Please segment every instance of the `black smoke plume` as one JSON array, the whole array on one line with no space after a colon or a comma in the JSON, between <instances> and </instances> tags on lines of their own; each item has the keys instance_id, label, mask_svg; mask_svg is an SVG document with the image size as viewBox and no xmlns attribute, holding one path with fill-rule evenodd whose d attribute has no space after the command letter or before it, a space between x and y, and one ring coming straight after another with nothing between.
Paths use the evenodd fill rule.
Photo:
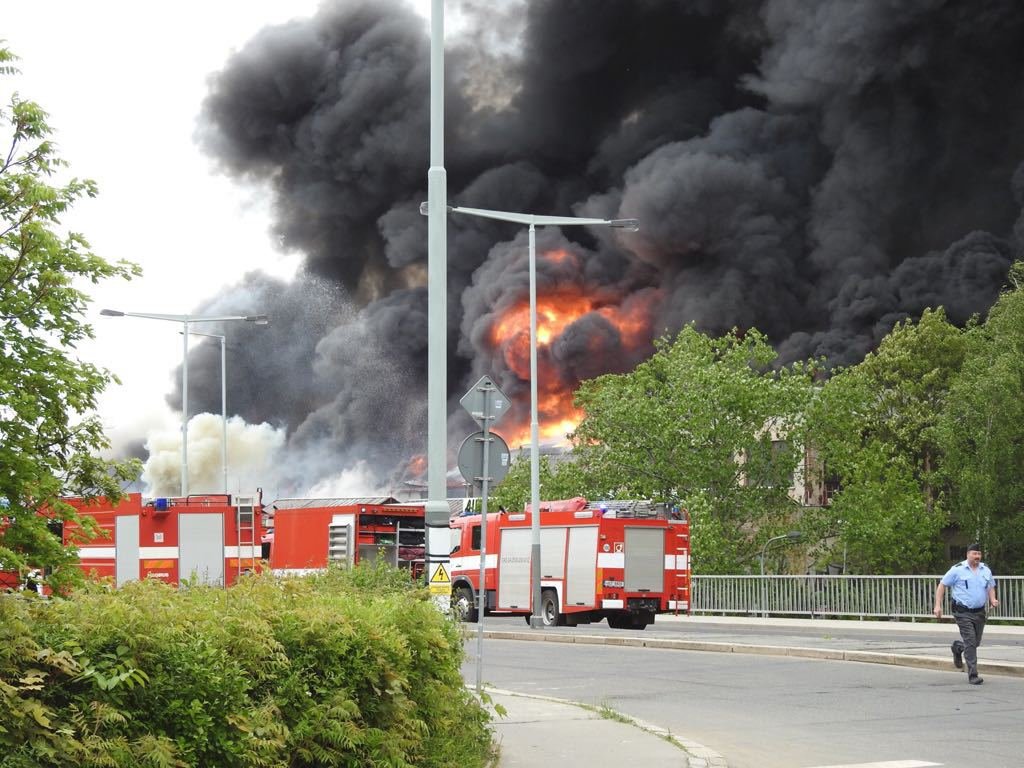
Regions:
<instances>
[{"instance_id":1,"label":"black smoke plume","mask_svg":"<svg viewBox=\"0 0 1024 768\"><path fill-rule=\"evenodd\" d=\"M504 3L462 2L447 53L446 152L450 200L460 205L547 214L640 218L637 235L573 228L539 231L538 246L567 250L572 259L539 259L539 294L583 293L616 310L643 304L649 325L643 342L629 341L596 310L571 324L541 355L543 381L567 394L581 378L628 367L650 352L651 338L693 321L710 333L755 326L767 333L787 360L823 355L836 365L857 362L898 320L942 304L955 322L988 309L1024 244L1024 6L1017 0L948 3L925 0L520 0ZM225 174L266 185L274 200L273 236L287 249L305 254L305 273L287 286L250 274L230 293L200 307L269 313L273 325L247 331L252 370L231 372L232 411L251 421L269 420L288 429L290 447L329 468L294 475L307 481L363 458L383 479L425 446L426 317L426 222L417 209L426 196L429 138L427 22L401 3L326 2L315 17L263 30L212 79L198 136ZM502 309L527 300L525 234L519 226L452 216L448 233L449 380L453 439L472 430L456 401L482 372L494 376L526 420L528 383L493 345L489 328ZM192 395L216 413L219 390L214 375Z\"/></svg>"}]
</instances>

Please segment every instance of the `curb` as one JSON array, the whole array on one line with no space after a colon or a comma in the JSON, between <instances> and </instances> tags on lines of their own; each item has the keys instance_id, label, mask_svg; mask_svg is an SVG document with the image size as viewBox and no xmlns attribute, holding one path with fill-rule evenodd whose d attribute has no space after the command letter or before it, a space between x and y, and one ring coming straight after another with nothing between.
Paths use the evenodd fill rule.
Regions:
<instances>
[{"instance_id":1,"label":"curb","mask_svg":"<svg viewBox=\"0 0 1024 768\"><path fill-rule=\"evenodd\" d=\"M783 656L828 660L895 665L916 668L963 673L952 668L948 656L939 657L867 651L730 643L623 636L578 635L556 634L544 635L531 632L496 630L484 630L484 637L492 639L648 648L674 650ZM979 670L986 674L1024 677L1024 664L1009 662L991 662L979 661Z\"/></svg>"},{"instance_id":2,"label":"curb","mask_svg":"<svg viewBox=\"0 0 1024 768\"><path fill-rule=\"evenodd\" d=\"M618 712L607 707L597 707L579 702L535 694L526 694L510 690L484 686L485 692L506 696L546 701L579 708L591 712L599 712L606 710L613 712L620 721L652 735L663 739L669 743L680 748L687 760L688 768L729 768L724 756L697 742L683 738L661 727Z\"/></svg>"}]
</instances>

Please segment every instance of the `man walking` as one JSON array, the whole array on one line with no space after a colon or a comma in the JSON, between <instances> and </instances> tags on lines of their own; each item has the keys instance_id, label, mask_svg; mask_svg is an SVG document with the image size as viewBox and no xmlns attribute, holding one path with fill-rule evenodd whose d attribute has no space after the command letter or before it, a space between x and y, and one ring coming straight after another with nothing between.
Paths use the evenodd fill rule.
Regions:
<instances>
[{"instance_id":1,"label":"man walking","mask_svg":"<svg viewBox=\"0 0 1024 768\"><path fill-rule=\"evenodd\" d=\"M994 608L999 605L996 595L996 584L992 572L981 560L982 554L980 545L975 543L968 546L966 559L950 568L937 585L933 613L941 619L945 589L950 588L953 615L962 639L954 641L951 647L954 664L958 669L963 668L965 659L967 664L968 682L976 686L983 682L977 671L977 649L981 642L986 619L986 604Z\"/></svg>"}]
</instances>

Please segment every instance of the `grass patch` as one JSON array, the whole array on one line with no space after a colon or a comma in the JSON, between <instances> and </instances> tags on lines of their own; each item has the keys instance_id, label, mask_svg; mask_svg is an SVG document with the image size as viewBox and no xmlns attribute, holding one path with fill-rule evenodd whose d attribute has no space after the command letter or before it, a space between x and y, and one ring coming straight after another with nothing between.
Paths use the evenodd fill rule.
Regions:
<instances>
[{"instance_id":1,"label":"grass patch","mask_svg":"<svg viewBox=\"0 0 1024 768\"><path fill-rule=\"evenodd\" d=\"M573 702L576 706L595 713L604 719L629 725L658 737L679 749L689 754L689 750L667 730L650 728L643 725L634 719L612 708L609 704L603 703L596 706L583 703Z\"/></svg>"}]
</instances>

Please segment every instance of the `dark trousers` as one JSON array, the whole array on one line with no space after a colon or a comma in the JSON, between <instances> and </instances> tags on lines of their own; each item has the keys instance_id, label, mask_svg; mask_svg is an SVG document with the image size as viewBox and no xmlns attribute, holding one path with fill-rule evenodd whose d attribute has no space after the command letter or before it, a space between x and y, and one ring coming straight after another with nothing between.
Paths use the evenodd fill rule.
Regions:
<instances>
[{"instance_id":1,"label":"dark trousers","mask_svg":"<svg viewBox=\"0 0 1024 768\"><path fill-rule=\"evenodd\" d=\"M954 641L953 645L963 654L969 676L977 676L977 649L981 644L986 618L984 611L974 612L958 612L954 610L953 616L959 629L962 641Z\"/></svg>"}]
</instances>

